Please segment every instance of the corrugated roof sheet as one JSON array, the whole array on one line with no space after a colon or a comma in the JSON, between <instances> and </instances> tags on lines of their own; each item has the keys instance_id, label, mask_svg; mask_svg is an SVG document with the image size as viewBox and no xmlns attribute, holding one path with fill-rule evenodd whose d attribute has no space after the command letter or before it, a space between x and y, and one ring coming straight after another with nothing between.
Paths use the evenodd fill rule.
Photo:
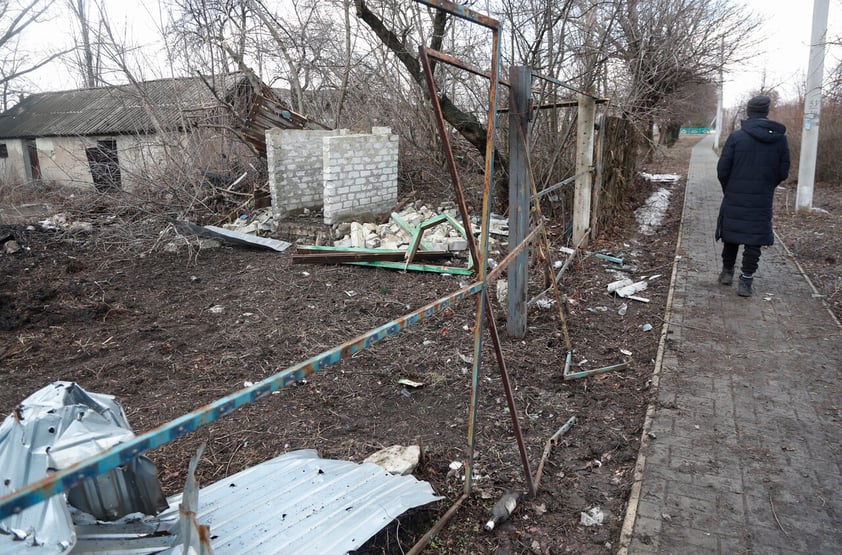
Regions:
<instances>
[{"instance_id":1,"label":"corrugated roof sheet","mask_svg":"<svg viewBox=\"0 0 842 555\"><path fill-rule=\"evenodd\" d=\"M411 476L394 476L375 464L323 459L312 449L291 452L223 479L199 491L196 521L210 528L211 546L216 555L255 555L344 554L359 547L390 522L408 509L438 500L430 485ZM76 523L77 543L72 553L108 552L115 555L143 552L156 552L168 545L166 530L177 531L181 494L168 499L171 508L156 517L120 523ZM181 547L174 545L172 553L181 553Z\"/></svg>"},{"instance_id":2,"label":"corrugated roof sheet","mask_svg":"<svg viewBox=\"0 0 842 555\"><path fill-rule=\"evenodd\" d=\"M185 114L217 107L219 103L201 77L156 80L138 83L138 87L126 85L34 94L26 98L13 108L0 115L0 138L101 135L153 132L155 128L149 112L153 112L163 128L169 130L185 128ZM245 79L240 73L205 78L213 84L222 99Z\"/></svg>"},{"instance_id":3,"label":"corrugated roof sheet","mask_svg":"<svg viewBox=\"0 0 842 555\"><path fill-rule=\"evenodd\" d=\"M190 527L209 527L210 546L217 555L306 554L343 554L362 546L367 540L406 510L441 499L428 483L409 476L393 475L376 464L323 459L313 449L289 452L200 489L196 501L194 480L188 479L184 495L194 503L185 511L191 514ZM65 495L58 495L0 522L0 554L26 554L108 553L114 555L157 553L171 555L182 554L185 525L179 510L183 494L167 498L168 508L156 516L134 512L114 522L102 522L70 505ZM61 466L47 460L61 443L53 441L63 428L55 419L71 424L78 419L90 427L88 433L73 433L66 447L71 450L61 456L84 457L124 438L122 427L110 432L97 425L101 419L128 425L121 407L109 396L87 392L71 382L56 382L24 400L19 411L8 417L0 428L0 469L5 480L0 482L0 495L4 495L33 480L42 479L48 466ZM191 463L191 476L200 452ZM108 493L106 484L100 485L101 492Z\"/></svg>"}]
</instances>

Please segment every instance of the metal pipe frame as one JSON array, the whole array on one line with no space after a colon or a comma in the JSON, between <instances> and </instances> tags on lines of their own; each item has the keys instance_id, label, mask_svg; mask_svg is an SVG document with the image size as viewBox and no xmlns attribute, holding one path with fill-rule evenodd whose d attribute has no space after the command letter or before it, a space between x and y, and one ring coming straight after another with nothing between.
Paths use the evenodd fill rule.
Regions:
<instances>
[{"instance_id":1,"label":"metal pipe frame","mask_svg":"<svg viewBox=\"0 0 842 555\"><path fill-rule=\"evenodd\" d=\"M594 99L598 103L605 103L609 100L595 96L590 93L584 92L561 81L555 78L545 75L533 71L533 77L541 79L557 85L568 90L587 96Z\"/></svg>"},{"instance_id":2,"label":"metal pipe frame","mask_svg":"<svg viewBox=\"0 0 842 555\"><path fill-rule=\"evenodd\" d=\"M481 13L475 11L461 4L445 0L415 0L416 2L441 10L445 11L455 16L491 29L493 33L498 34L501 26L500 22Z\"/></svg>"},{"instance_id":3,"label":"metal pipe frame","mask_svg":"<svg viewBox=\"0 0 842 555\"><path fill-rule=\"evenodd\" d=\"M475 282L435 301L271 376L249 387L222 398L90 458L24 487L0 499L0 521L72 487L84 480L101 474L128 462L136 456L146 451L163 445L215 421L240 407L254 402L315 372L335 364L376 343L446 309L460 300L483 292L485 283Z\"/></svg>"},{"instance_id":4,"label":"metal pipe frame","mask_svg":"<svg viewBox=\"0 0 842 555\"><path fill-rule=\"evenodd\" d=\"M455 57L430 48L425 48L426 53L429 57L441 62L463 70L475 75L491 80L491 76L490 74L463 62ZM501 78L498 82L506 86L510 86L509 82ZM502 113L508 110L506 109L500 109L497 113Z\"/></svg>"},{"instance_id":5,"label":"metal pipe frame","mask_svg":"<svg viewBox=\"0 0 842 555\"><path fill-rule=\"evenodd\" d=\"M465 494L472 490L478 404L479 378L484 327L486 318L512 420L512 424L524 469L524 477L531 496L536 493L523 440L506 365L492 308L487 291L489 276L487 272L489 228L493 190L494 161L497 115L497 86L500 81L500 55L499 22L468 10L463 6L443 1L415 0L420 3L445 10L452 14L485 26L492 30L492 50L491 71L488 75L464 64L455 58L438 52L431 56L431 49L419 46L419 54L424 72L439 134L452 179L460 212L466 229L470 229L470 221L452 147L447 133L430 62L431 57L489 79L489 103L484 175L483 202L479 247L472 241L472 233L468 233L469 248L479 275L478 279L483 285L484 294L478 297L474 330L474 355L468 425L468 458L465 470ZM525 239L518 247L518 251L529 244Z\"/></svg>"}]
</instances>

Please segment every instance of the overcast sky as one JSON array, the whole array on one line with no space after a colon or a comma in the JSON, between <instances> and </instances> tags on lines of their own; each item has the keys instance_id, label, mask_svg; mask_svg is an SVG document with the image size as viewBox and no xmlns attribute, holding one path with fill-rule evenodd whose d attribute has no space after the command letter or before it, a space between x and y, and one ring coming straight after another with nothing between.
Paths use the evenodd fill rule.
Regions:
<instances>
[{"instance_id":1,"label":"overcast sky","mask_svg":"<svg viewBox=\"0 0 842 555\"><path fill-rule=\"evenodd\" d=\"M725 77L724 93L726 106L735 106L747 99L753 90L759 89L763 81L763 72L766 71L766 84L775 86L783 98L794 98L805 80L808 66L812 24L813 0L742 0L749 8L764 19L762 34L765 40L761 46L761 53L747 64L731 69ZM842 6L840 0L830 0L828 38L842 34ZM831 68L839 64L839 49L827 51L825 61L825 78Z\"/></svg>"},{"instance_id":2,"label":"overcast sky","mask_svg":"<svg viewBox=\"0 0 842 555\"><path fill-rule=\"evenodd\" d=\"M747 99L752 91L760 88L764 78L767 86L774 86L783 98L795 98L803 85L808 64L812 17L813 0L731 0L742 2L764 20L761 32L764 40L760 47L760 53L742 66L728 68L724 88L726 107L737 106ZM158 0L106 0L105 5L118 34L125 32L129 37L129 42L141 46L147 46L159 40L156 27ZM32 75L31 81L36 90L56 90L76 88L78 79L57 63ZM59 17L46 24L39 25L31 37L45 47L59 48L72 43L66 18ZM828 37L839 37L842 33L842 0L830 0ZM827 52L825 75L839 63L842 52L838 49ZM143 77L148 79L165 76L159 71L144 72ZM163 58L159 53L149 53L152 58Z\"/></svg>"}]
</instances>

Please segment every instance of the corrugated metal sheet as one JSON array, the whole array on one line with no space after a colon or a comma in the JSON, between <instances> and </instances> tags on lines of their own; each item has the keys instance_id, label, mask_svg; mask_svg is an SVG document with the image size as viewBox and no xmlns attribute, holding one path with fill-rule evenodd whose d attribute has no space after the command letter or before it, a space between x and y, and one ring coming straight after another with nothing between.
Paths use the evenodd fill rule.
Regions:
<instances>
[{"instance_id":1,"label":"corrugated metal sheet","mask_svg":"<svg viewBox=\"0 0 842 555\"><path fill-rule=\"evenodd\" d=\"M156 80L138 83L137 87L128 85L33 94L0 116L0 138L103 135L154 132L155 128L149 112L153 113L165 130L183 129L189 122L185 117L219 107L219 102L201 77ZM237 73L208 79L222 99L232 93L246 78Z\"/></svg>"},{"instance_id":2,"label":"corrugated metal sheet","mask_svg":"<svg viewBox=\"0 0 842 555\"><path fill-rule=\"evenodd\" d=\"M183 539L190 538L192 548L208 539L215 554L339 554L354 550L407 509L438 500L430 485L409 476L392 475L376 464L322 459L312 449L290 452L200 489L196 501L194 480L188 479L184 497L193 501L190 507L181 507L182 494L166 499L170 507L156 516L132 513L114 522L103 522L67 504L65 495L57 495L0 522L0 554L32 553L45 554L86 553L137 554L142 553L181 554ZM100 421L127 424L122 408L109 396L89 393L71 382L56 382L24 400L23 409L8 417L0 429L0 475L10 482L0 481L0 494L5 494L44 476L46 468L59 467L53 456L70 463L126 437L122 426L110 431ZM71 429L77 422L85 424L89 431ZM61 431L72 430L66 441L61 441Z\"/></svg>"},{"instance_id":3,"label":"corrugated metal sheet","mask_svg":"<svg viewBox=\"0 0 842 555\"><path fill-rule=\"evenodd\" d=\"M286 454L228 477L200 490L196 520L201 524L209 526L213 551L216 555L307 554L343 554L358 548L386 525L408 509L438 500L430 485L409 476L395 476L375 464L322 459L312 450L301 450ZM118 554L143 552L139 547L145 545L146 553L155 542L160 550L166 543L162 530L177 530L179 495L168 499L171 508L152 520L107 524L76 524L77 544L72 553L104 552Z\"/></svg>"},{"instance_id":4,"label":"corrugated metal sheet","mask_svg":"<svg viewBox=\"0 0 842 555\"><path fill-rule=\"evenodd\" d=\"M75 383L59 381L45 387L26 398L0 427L0 496L5 496L28 484L44 478L51 472L66 468L103 450L134 437L122 408L111 396L87 392ZM66 553L74 543L73 526L64 495L59 495L0 521L0 554L17 553L28 546L42 553ZM131 494L137 491L126 484L124 471L118 469L84 481L66 494L81 506L106 518L110 515L118 516L144 508L161 510L167 507L153 466L150 462L151 484L144 482L143 493L157 494L157 499L146 506ZM115 492L108 489L113 485L118 488Z\"/></svg>"}]
</instances>

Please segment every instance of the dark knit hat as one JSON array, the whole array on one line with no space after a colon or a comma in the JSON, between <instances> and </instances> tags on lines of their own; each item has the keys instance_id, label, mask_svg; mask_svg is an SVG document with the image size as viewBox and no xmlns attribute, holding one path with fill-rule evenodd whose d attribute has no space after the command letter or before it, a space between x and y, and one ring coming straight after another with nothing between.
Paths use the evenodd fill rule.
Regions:
<instances>
[{"instance_id":1,"label":"dark knit hat","mask_svg":"<svg viewBox=\"0 0 842 555\"><path fill-rule=\"evenodd\" d=\"M763 95L753 97L748 103L746 109L748 117L764 117L768 116L771 101L770 97Z\"/></svg>"}]
</instances>

